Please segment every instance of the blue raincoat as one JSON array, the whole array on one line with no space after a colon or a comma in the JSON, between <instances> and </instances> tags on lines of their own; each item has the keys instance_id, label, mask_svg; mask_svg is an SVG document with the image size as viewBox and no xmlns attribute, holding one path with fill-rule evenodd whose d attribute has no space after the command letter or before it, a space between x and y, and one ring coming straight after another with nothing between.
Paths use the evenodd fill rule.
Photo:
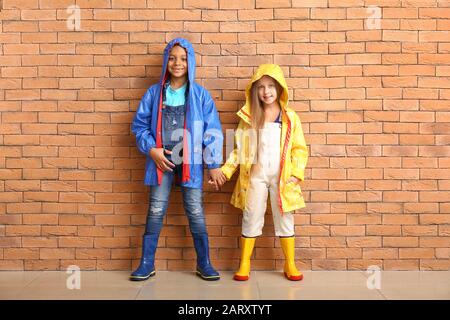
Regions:
<instances>
[{"instance_id":1,"label":"blue raincoat","mask_svg":"<svg viewBox=\"0 0 450 320\"><path fill-rule=\"evenodd\" d=\"M183 187L203 188L203 172L204 164L210 169L219 168L223 160L222 156L223 136L219 116L212 97L207 90L195 82L195 52L190 42L182 38L176 38L169 42L164 51L164 58L161 77L159 83L151 86L144 95L139 105L132 123L132 131L136 138L137 147L146 157L146 163L144 184L152 186L161 184L163 172L157 168L155 163L149 155L150 148L162 148L162 89L165 83L171 79L167 69L168 60L170 51L174 45L178 44L186 50L187 54L188 76L188 89L186 104L185 127L183 138L183 152L182 181L178 183Z\"/></svg>"}]
</instances>

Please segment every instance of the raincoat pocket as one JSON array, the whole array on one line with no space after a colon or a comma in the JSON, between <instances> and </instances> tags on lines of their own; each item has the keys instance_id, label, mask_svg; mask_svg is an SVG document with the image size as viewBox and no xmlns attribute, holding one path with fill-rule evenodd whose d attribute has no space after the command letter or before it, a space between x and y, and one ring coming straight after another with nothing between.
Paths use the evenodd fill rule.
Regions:
<instances>
[{"instance_id":1,"label":"raincoat pocket","mask_svg":"<svg viewBox=\"0 0 450 320\"><path fill-rule=\"evenodd\" d=\"M289 199L294 199L297 197L301 196L301 188L299 184L294 182L289 182L285 184L285 189L286 197Z\"/></svg>"}]
</instances>

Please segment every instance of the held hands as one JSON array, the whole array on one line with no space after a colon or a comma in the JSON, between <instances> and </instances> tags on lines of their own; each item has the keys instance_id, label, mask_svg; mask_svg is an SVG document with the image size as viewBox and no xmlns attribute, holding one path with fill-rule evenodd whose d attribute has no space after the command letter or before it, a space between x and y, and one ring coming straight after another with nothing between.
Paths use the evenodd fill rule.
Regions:
<instances>
[{"instance_id":1,"label":"held hands","mask_svg":"<svg viewBox=\"0 0 450 320\"><path fill-rule=\"evenodd\" d=\"M214 185L215 190L218 191L227 180L226 176L225 176L220 168L215 168L217 169L210 169L209 172L210 177L209 178L208 182L210 185Z\"/></svg>"},{"instance_id":2,"label":"held hands","mask_svg":"<svg viewBox=\"0 0 450 320\"><path fill-rule=\"evenodd\" d=\"M163 148L152 148L149 153L151 158L153 159L157 167L164 172L168 171L172 172L172 170L176 166L165 157L165 154L172 154L172 152Z\"/></svg>"},{"instance_id":3,"label":"held hands","mask_svg":"<svg viewBox=\"0 0 450 320\"><path fill-rule=\"evenodd\" d=\"M164 172L168 171L172 172L175 165L170 161L166 158L165 154L172 154L172 152L163 148L152 148L149 153L150 156L154 161L157 167ZM220 168L210 169L209 172L210 177L209 178L208 183L215 186L214 187L217 192L227 180Z\"/></svg>"}]
</instances>

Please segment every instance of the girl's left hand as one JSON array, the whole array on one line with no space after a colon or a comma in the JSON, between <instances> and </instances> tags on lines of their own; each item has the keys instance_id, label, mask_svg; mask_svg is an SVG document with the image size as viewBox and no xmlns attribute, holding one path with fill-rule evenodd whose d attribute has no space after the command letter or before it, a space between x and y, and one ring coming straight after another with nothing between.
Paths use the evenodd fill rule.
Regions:
<instances>
[{"instance_id":1,"label":"girl's left hand","mask_svg":"<svg viewBox=\"0 0 450 320\"><path fill-rule=\"evenodd\" d=\"M286 183L290 183L292 182L296 184L298 184L302 181L301 180L294 176L290 176L290 177L287 181Z\"/></svg>"}]
</instances>

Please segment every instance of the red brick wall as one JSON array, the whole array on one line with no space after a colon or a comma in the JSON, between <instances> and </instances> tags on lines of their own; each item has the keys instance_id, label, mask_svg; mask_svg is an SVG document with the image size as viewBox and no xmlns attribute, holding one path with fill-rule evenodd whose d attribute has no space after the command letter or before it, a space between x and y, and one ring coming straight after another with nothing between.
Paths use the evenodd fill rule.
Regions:
<instances>
[{"instance_id":1,"label":"red brick wall","mask_svg":"<svg viewBox=\"0 0 450 320\"><path fill-rule=\"evenodd\" d=\"M184 36L192 41L197 52L198 81L214 95L224 128L235 128L237 121L235 114L244 99L243 89L256 66L262 63L277 63L283 67L291 93L291 107L299 112L310 152L305 181L302 185L307 206L296 214L297 255L301 269L354 270L376 265L388 270L448 270L450 245L450 42L449 31L450 1L275 0L153 0L76 0L81 9L81 27L78 32L67 29L68 8L75 0L3 0L0 23L0 270L64 269L73 263L84 269L113 270L134 268L140 255L139 246L146 214L148 189L142 185L144 158L137 150L130 129L130 123L142 94L159 78L164 44L176 36ZM205 188L205 209L211 244L211 256L219 270L232 270L237 267L239 255L240 213L229 204L233 182L218 193ZM193 270L195 255L177 189L173 194L159 245L157 266L158 270ZM257 240L253 269L281 269L283 257L268 215L263 237ZM370 5L378 6L383 19L376 21L376 15Z\"/></svg>"}]
</instances>

